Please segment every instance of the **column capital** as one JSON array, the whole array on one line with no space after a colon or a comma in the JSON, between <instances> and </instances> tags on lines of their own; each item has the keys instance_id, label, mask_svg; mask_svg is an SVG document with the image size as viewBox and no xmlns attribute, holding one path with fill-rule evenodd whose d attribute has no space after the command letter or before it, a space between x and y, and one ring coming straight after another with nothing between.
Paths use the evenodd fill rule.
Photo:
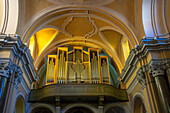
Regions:
<instances>
[{"instance_id":1,"label":"column capital","mask_svg":"<svg viewBox=\"0 0 170 113\"><path fill-rule=\"evenodd\" d=\"M141 88L144 89L146 85L146 79L143 69L142 68L140 69L139 70L136 74L138 76L136 76L138 81L141 85Z\"/></svg>"},{"instance_id":2,"label":"column capital","mask_svg":"<svg viewBox=\"0 0 170 113\"><path fill-rule=\"evenodd\" d=\"M21 69L18 65L15 65L15 69L14 82L15 87L18 88L18 86L21 82L23 78L23 74L22 76L23 73Z\"/></svg>"},{"instance_id":3,"label":"column capital","mask_svg":"<svg viewBox=\"0 0 170 113\"><path fill-rule=\"evenodd\" d=\"M165 64L160 63L158 64L152 64L148 66L150 75L154 77L159 76L161 76L165 74L165 70L166 68Z\"/></svg>"}]
</instances>

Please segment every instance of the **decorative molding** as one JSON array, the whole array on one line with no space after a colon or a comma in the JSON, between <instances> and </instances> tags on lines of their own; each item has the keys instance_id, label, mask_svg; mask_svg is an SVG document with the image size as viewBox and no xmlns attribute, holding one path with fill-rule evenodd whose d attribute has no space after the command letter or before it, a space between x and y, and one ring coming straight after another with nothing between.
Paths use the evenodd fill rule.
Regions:
<instances>
[{"instance_id":1,"label":"decorative molding","mask_svg":"<svg viewBox=\"0 0 170 113\"><path fill-rule=\"evenodd\" d=\"M0 76L5 76L3 77L9 78L13 76L14 76L14 80L9 82L11 82L16 86L14 87L18 88L19 82L20 84L23 78L22 73L23 73L21 69L18 65L12 63L12 62L9 58L9 61L7 62L2 59L0 59Z\"/></svg>"},{"instance_id":2,"label":"decorative molding","mask_svg":"<svg viewBox=\"0 0 170 113\"><path fill-rule=\"evenodd\" d=\"M104 112L102 113L106 113L106 112L109 108L116 107L123 109L125 112L126 113L130 113L130 110L128 106L120 102L115 102L117 103L110 103L105 105L104 108Z\"/></svg>"},{"instance_id":3,"label":"decorative molding","mask_svg":"<svg viewBox=\"0 0 170 113\"><path fill-rule=\"evenodd\" d=\"M146 85L146 78L143 70L142 69L141 67L136 74L137 78L136 78L141 85L141 88L144 89Z\"/></svg>"},{"instance_id":4,"label":"decorative molding","mask_svg":"<svg viewBox=\"0 0 170 113\"><path fill-rule=\"evenodd\" d=\"M122 80L126 83L129 79L130 77L133 73L135 69L136 69L139 62L141 60L145 58L147 58L148 54L154 51L158 51L160 52L165 51L169 51L170 49L169 45L168 47L169 41L169 40L165 38L163 39L157 38L153 38L151 39L143 39L139 45L140 46L138 46L130 52L130 54L126 62L124 69L123 69L121 74L120 77L121 75L121 80ZM170 61L168 58L163 58L165 59L156 59L158 60L152 59L152 61L157 62L162 62L169 63ZM143 68L146 69L148 68Z\"/></svg>"},{"instance_id":5,"label":"decorative molding","mask_svg":"<svg viewBox=\"0 0 170 113\"><path fill-rule=\"evenodd\" d=\"M90 25L92 26L93 30L88 32L83 36L81 37L86 38L87 38L91 37L96 34L98 33L98 27L95 25L94 20L91 19L91 17L85 16L72 16L68 17L62 25L61 28L61 32L65 34L67 36L72 38L76 35L70 33L70 31L65 30L67 29L67 25L68 27L70 23L76 18L85 18Z\"/></svg>"},{"instance_id":6,"label":"decorative molding","mask_svg":"<svg viewBox=\"0 0 170 113\"><path fill-rule=\"evenodd\" d=\"M25 112L28 113L32 113L32 112L34 109L43 107L44 108L48 108L52 113L56 113L55 108L54 106L50 104L40 103L33 103L35 104L30 104L29 108L27 109L29 110Z\"/></svg>"},{"instance_id":7,"label":"decorative molding","mask_svg":"<svg viewBox=\"0 0 170 113\"><path fill-rule=\"evenodd\" d=\"M54 4L63 5L69 5L67 4L72 5L101 5L99 6L104 5L105 5L115 1L116 0L104 0L106 1L100 0L47 0L50 2Z\"/></svg>"},{"instance_id":8,"label":"decorative molding","mask_svg":"<svg viewBox=\"0 0 170 113\"><path fill-rule=\"evenodd\" d=\"M153 39L143 39L139 46L132 50L126 62L126 64L119 78L125 83L129 80L135 71L136 69L137 69L136 76L135 77L131 83L128 88L128 92L129 92L135 87L131 85L138 82L135 81L138 81L141 85L143 90L145 88L146 84L149 84L146 82L145 73L145 72L149 72L152 76L164 75L165 72L169 70L170 59L169 58L159 59L151 59L148 64L143 64L138 70L137 67L137 66L142 60L146 59L149 54L151 54L156 51L159 52L169 51L170 49L168 45L169 44L169 40L167 39L151 38Z\"/></svg>"},{"instance_id":9,"label":"decorative molding","mask_svg":"<svg viewBox=\"0 0 170 113\"><path fill-rule=\"evenodd\" d=\"M44 98L60 96L62 99L63 97L64 96L77 97L85 95L88 97L92 96L96 97L103 96L110 98L108 99L111 100L113 99L114 102L115 98L117 101L127 102L128 100L128 96L126 90L122 89L115 88L115 87L110 85L104 84L56 84L58 85L54 84L50 85L47 85L41 88L37 89L32 89L28 99L28 102L36 102L46 99Z\"/></svg>"},{"instance_id":10,"label":"decorative molding","mask_svg":"<svg viewBox=\"0 0 170 113\"><path fill-rule=\"evenodd\" d=\"M1 50L2 50L8 53L2 53L1 57L2 56L6 58L0 58L0 76L7 76L5 77L9 78L12 72L13 74L14 78L11 82L12 84L13 82L17 89L18 88L18 84L21 83L23 77L22 73L27 76L24 78L28 80L28 83L25 83L29 86L32 82L32 81L37 80L38 76L36 74L35 69L33 64L33 60L30 53L29 49L27 48L25 44L23 44L19 37L17 35L13 36L8 34L9 35L0 35L0 46ZM2 55L4 54L5 56ZM6 54L8 55L5 55Z\"/></svg>"},{"instance_id":11,"label":"decorative molding","mask_svg":"<svg viewBox=\"0 0 170 113\"><path fill-rule=\"evenodd\" d=\"M132 34L127 36L129 40L133 43L132 45L134 46L139 43L133 30L135 30L135 28L132 24L132 23L128 21L125 17L116 11L111 9L105 8L107 7L95 6L91 6L77 7L77 5L68 5L64 6L60 5L53 5L41 11L32 17L29 21L25 26L22 31L22 39L24 42L28 41L28 40L33 34L34 33L30 32L31 30L34 31L39 28L39 27L44 25L50 22L63 17L74 15L82 15L82 13L72 13L71 11L79 10L83 10L92 11L99 13L106 16L106 15L113 19L114 20L118 22L113 23L112 21L105 19L107 18L102 18L101 16L89 14L86 16L93 16L93 18L96 18L104 21L110 24L112 25L110 26L116 26L119 30L120 31L124 33L125 35L130 34ZM64 12L62 11L70 11L69 13L61 15L56 16L44 21L36 27L33 26L38 24L36 24L36 23L49 16L52 14L60 12ZM116 25L115 23L120 23L120 25ZM124 26L125 27L120 27L120 26ZM127 31L127 32L124 31L128 30ZM33 29L35 30L32 30Z\"/></svg>"},{"instance_id":12,"label":"decorative molding","mask_svg":"<svg viewBox=\"0 0 170 113\"><path fill-rule=\"evenodd\" d=\"M130 112L134 113L133 108L134 110L135 104L136 103L134 103L136 98L140 98L142 101L146 110L147 110L146 113L149 113L147 112L148 110L145 98L143 94L139 92L136 92L133 97L132 100L132 104L131 109L132 111Z\"/></svg>"},{"instance_id":13,"label":"decorative molding","mask_svg":"<svg viewBox=\"0 0 170 113\"><path fill-rule=\"evenodd\" d=\"M8 65L12 63L11 62L9 58L8 60L6 59L2 59L1 57L0 62L0 76L2 76L8 78L9 78L10 74L10 70L11 71ZM6 60L8 61L5 61Z\"/></svg>"},{"instance_id":14,"label":"decorative molding","mask_svg":"<svg viewBox=\"0 0 170 113\"><path fill-rule=\"evenodd\" d=\"M92 111L94 112L92 113L98 113L98 109L94 106L92 104L82 103L71 103L73 104L69 104L63 108L62 107L61 113L64 113L68 110L75 107L79 106L80 107L84 107L90 109Z\"/></svg>"}]
</instances>

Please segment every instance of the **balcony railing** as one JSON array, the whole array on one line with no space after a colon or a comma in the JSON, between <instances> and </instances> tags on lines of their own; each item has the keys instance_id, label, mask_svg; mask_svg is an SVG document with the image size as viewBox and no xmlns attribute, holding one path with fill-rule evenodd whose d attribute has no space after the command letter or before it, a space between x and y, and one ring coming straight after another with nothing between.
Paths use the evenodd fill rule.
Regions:
<instances>
[{"instance_id":1,"label":"balcony railing","mask_svg":"<svg viewBox=\"0 0 170 113\"><path fill-rule=\"evenodd\" d=\"M111 99L118 101L128 101L127 93L126 90L116 88L110 85L104 84L50 84L52 85L47 85L39 89L37 89L31 90L31 92L29 96L29 102L34 102L41 101L46 98L53 97L87 97L97 97L102 96L109 97Z\"/></svg>"}]
</instances>

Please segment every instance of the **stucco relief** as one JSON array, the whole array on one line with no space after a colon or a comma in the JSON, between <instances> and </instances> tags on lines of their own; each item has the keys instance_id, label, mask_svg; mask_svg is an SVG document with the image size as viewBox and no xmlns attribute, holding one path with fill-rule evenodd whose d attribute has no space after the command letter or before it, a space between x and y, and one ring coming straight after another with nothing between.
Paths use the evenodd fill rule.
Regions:
<instances>
[{"instance_id":1,"label":"stucco relief","mask_svg":"<svg viewBox=\"0 0 170 113\"><path fill-rule=\"evenodd\" d=\"M97 34L98 30L98 29L95 23L94 24L94 19L93 21L90 17L76 16L72 16L68 17L62 25L61 28L61 32L67 36L69 37L80 36L86 38L92 37L93 35Z\"/></svg>"},{"instance_id":2,"label":"stucco relief","mask_svg":"<svg viewBox=\"0 0 170 113\"><path fill-rule=\"evenodd\" d=\"M116 0L47 0L50 2L56 4L67 4L72 5L70 4L75 5L105 5L115 1Z\"/></svg>"}]
</instances>

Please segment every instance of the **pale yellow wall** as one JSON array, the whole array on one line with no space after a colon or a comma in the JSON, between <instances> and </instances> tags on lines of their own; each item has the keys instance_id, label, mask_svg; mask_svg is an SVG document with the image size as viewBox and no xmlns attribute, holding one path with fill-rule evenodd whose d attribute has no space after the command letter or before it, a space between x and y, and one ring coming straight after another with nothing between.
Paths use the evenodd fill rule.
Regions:
<instances>
[{"instance_id":1,"label":"pale yellow wall","mask_svg":"<svg viewBox=\"0 0 170 113\"><path fill-rule=\"evenodd\" d=\"M115 1L107 5L106 6L112 9L113 9L118 12L124 16L135 26L134 13L134 0L125 0L119 1L121 0L115 0Z\"/></svg>"},{"instance_id":2,"label":"pale yellow wall","mask_svg":"<svg viewBox=\"0 0 170 113\"><path fill-rule=\"evenodd\" d=\"M29 21L30 18L35 14L44 9L53 5L52 3L51 3L46 0L25 0L25 22Z\"/></svg>"}]
</instances>

